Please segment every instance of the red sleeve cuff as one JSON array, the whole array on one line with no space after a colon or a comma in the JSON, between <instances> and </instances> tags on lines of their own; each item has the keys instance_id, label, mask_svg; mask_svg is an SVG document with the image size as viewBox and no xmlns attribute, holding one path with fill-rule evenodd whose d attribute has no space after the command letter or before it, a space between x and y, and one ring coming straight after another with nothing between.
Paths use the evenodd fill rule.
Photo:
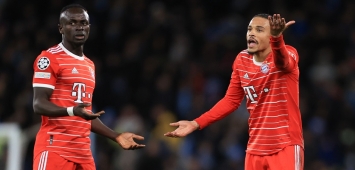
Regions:
<instances>
[{"instance_id":1,"label":"red sleeve cuff","mask_svg":"<svg viewBox=\"0 0 355 170\"><path fill-rule=\"evenodd\" d=\"M283 35L278 36L280 37L275 37L271 36L270 39L270 43L272 48L276 48L278 49L284 47L282 46L286 46L285 45L283 38Z\"/></svg>"},{"instance_id":2,"label":"red sleeve cuff","mask_svg":"<svg viewBox=\"0 0 355 170\"><path fill-rule=\"evenodd\" d=\"M203 129L204 128L209 124L205 123L207 122L203 120L204 119L200 117L202 116L199 117L193 120L197 122L198 125L199 123L199 130Z\"/></svg>"}]
</instances>

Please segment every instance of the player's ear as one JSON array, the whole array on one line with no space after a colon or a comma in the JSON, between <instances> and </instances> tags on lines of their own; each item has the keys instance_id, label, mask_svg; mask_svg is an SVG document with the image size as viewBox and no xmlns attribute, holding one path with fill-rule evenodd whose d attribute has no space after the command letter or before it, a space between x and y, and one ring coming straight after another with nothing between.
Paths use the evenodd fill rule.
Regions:
<instances>
[{"instance_id":1,"label":"player's ear","mask_svg":"<svg viewBox=\"0 0 355 170\"><path fill-rule=\"evenodd\" d=\"M60 33L63 34L62 28L63 28L61 24L58 24L58 28Z\"/></svg>"}]
</instances>

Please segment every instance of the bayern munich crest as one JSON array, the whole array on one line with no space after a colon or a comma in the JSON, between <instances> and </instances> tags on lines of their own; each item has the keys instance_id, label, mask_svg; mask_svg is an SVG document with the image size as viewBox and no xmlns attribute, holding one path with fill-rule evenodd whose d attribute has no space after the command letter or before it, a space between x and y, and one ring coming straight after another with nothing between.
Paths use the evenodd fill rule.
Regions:
<instances>
[{"instance_id":1,"label":"bayern munich crest","mask_svg":"<svg viewBox=\"0 0 355 170\"><path fill-rule=\"evenodd\" d=\"M270 69L268 64L267 63L263 63L260 68L260 71L265 74L268 73Z\"/></svg>"},{"instance_id":2,"label":"bayern munich crest","mask_svg":"<svg viewBox=\"0 0 355 170\"><path fill-rule=\"evenodd\" d=\"M46 57L44 56L40 58L37 63L37 67L41 70L44 70L48 68L50 64L50 60Z\"/></svg>"}]
</instances>

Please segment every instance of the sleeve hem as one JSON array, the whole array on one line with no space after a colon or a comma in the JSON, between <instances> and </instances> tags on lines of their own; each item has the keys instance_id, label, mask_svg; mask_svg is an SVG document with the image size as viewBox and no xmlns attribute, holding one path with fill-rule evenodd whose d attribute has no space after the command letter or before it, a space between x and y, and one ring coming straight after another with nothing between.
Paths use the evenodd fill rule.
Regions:
<instances>
[{"instance_id":1,"label":"sleeve hem","mask_svg":"<svg viewBox=\"0 0 355 170\"><path fill-rule=\"evenodd\" d=\"M33 83L33 87L41 87L53 89L56 88L52 85L48 84L37 83Z\"/></svg>"}]
</instances>

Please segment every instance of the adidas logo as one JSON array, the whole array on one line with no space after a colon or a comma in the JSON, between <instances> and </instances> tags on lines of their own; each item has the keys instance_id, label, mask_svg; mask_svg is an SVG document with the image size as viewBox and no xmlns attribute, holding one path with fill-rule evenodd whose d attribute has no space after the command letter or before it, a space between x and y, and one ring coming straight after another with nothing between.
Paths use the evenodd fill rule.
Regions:
<instances>
[{"instance_id":1,"label":"adidas logo","mask_svg":"<svg viewBox=\"0 0 355 170\"><path fill-rule=\"evenodd\" d=\"M243 76L243 78L248 79L249 79L249 77L247 73Z\"/></svg>"},{"instance_id":2,"label":"adidas logo","mask_svg":"<svg viewBox=\"0 0 355 170\"><path fill-rule=\"evenodd\" d=\"M72 74L78 74L79 73L75 67L72 69Z\"/></svg>"}]
</instances>

